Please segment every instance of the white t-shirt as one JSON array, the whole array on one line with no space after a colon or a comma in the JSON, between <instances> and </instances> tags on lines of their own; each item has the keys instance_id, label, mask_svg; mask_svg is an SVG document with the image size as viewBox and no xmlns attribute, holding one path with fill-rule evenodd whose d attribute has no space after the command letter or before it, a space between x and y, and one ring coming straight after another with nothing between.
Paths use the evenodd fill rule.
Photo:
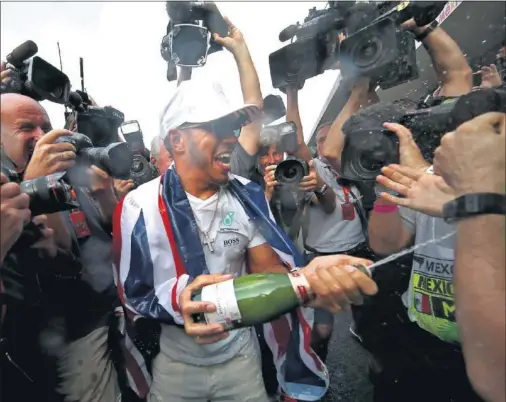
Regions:
<instances>
[{"instance_id":1,"label":"white t-shirt","mask_svg":"<svg viewBox=\"0 0 506 402\"><path fill-rule=\"evenodd\" d=\"M346 201L346 196L342 187L337 182L337 178L330 166L325 164L318 159L313 159L314 166L318 174L329 187L333 190L336 195L336 206L334 211L330 214L326 213L320 205L310 205L308 208L308 231L306 240L306 244L310 247L320 252L325 253L347 251L352 249L361 243L366 242L362 229L360 218L355 208L353 220L343 220L342 206ZM356 187L352 185L351 190L360 199L360 193ZM354 203L355 199L349 194L348 199L349 203Z\"/></svg>"},{"instance_id":2,"label":"white t-shirt","mask_svg":"<svg viewBox=\"0 0 506 402\"><path fill-rule=\"evenodd\" d=\"M266 242L246 213L240 203L228 190L223 189L204 201L187 193L187 197L193 212L201 237L207 266L210 274L231 274L238 277L246 274L246 253L248 249L261 245ZM164 325L162 329L161 344L161 351L173 359L191 364L204 365L218 364L230 360L249 342L254 341L251 335L251 329L241 329L230 332L229 337L217 343L206 345L197 345L193 338L186 335L183 329L173 326ZM212 246L213 252L204 243L204 237L201 232L206 232L211 224L208 237L213 241Z\"/></svg>"}]
</instances>

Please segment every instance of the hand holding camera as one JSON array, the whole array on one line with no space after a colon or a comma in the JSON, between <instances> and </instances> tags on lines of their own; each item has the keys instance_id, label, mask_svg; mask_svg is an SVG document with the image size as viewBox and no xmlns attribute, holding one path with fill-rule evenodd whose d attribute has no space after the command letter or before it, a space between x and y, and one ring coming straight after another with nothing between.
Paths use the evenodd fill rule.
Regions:
<instances>
[{"instance_id":1,"label":"hand holding camera","mask_svg":"<svg viewBox=\"0 0 506 402\"><path fill-rule=\"evenodd\" d=\"M63 172L75 165L76 153L76 148L70 142L55 143L58 138L73 135L69 131L61 129L56 129L43 136L37 143L34 149L33 155L25 171L24 179L27 180L49 175L58 172Z\"/></svg>"},{"instance_id":2,"label":"hand holding camera","mask_svg":"<svg viewBox=\"0 0 506 402\"><path fill-rule=\"evenodd\" d=\"M276 180L275 177L275 173L277 166L278 165L271 165L266 167L265 172L264 178L265 184L265 192L266 196L269 201L273 198L272 197L275 187L279 184Z\"/></svg>"},{"instance_id":3,"label":"hand holding camera","mask_svg":"<svg viewBox=\"0 0 506 402\"><path fill-rule=\"evenodd\" d=\"M0 82L3 84L8 85L9 80L11 76L11 70L7 68L6 63L2 61L1 63L0 70Z\"/></svg>"},{"instance_id":4,"label":"hand holding camera","mask_svg":"<svg viewBox=\"0 0 506 402\"><path fill-rule=\"evenodd\" d=\"M221 37L218 33L214 33L213 38L216 43L224 47L237 57L238 52L243 50L247 50L246 44L243 36L240 30L226 17L224 17L229 29L229 36L225 37Z\"/></svg>"},{"instance_id":5,"label":"hand holding camera","mask_svg":"<svg viewBox=\"0 0 506 402\"><path fill-rule=\"evenodd\" d=\"M309 169L309 173L308 175L303 177L299 184L299 189L302 191L308 192L312 192L323 185L323 181L319 186L319 177L313 165L313 161L312 160L308 163Z\"/></svg>"},{"instance_id":6,"label":"hand holding camera","mask_svg":"<svg viewBox=\"0 0 506 402\"><path fill-rule=\"evenodd\" d=\"M1 222L1 236L0 261L2 261L8 251L18 239L22 232L24 226L30 221L31 213L29 207L29 196L21 193L20 186L15 183L9 183L8 179L5 175L1 174L0 193L1 215L0 224Z\"/></svg>"},{"instance_id":7,"label":"hand holding camera","mask_svg":"<svg viewBox=\"0 0 506 402\"><path fill-rule=\"evenodd\" d=\"M394 123L384 123L384 127L395 134L397 136L399 143L399 148L400 164L422 172L425 172L429 165L425 160L420 150L414 140L411 131L407 128L400 124Z\"/></svg>"},{"instance_id":8,"label":"hand holding camera","mask_svg":"<svg viewBox=\"0 0 506 402\"><path fill-rule=\"evenodd\" d=\"M114 187L118 200L120 200L130 192L135 186L134 181L130 179L129 180L125 180L115 179L114 182Z\"/></svg>"}]
</instances>

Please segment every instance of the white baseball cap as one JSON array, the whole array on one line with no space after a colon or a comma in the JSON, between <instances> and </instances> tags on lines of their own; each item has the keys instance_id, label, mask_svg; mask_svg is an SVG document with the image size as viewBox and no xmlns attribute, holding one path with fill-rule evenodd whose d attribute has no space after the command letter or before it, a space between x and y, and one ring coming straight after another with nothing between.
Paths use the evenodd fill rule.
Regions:
<instances>
[{"instance_id":1,"label":"white baseball cap","mask_svg":"<svg viewBox=\"0 0 506 402\"><path fill-rule=\"evenodd\" d=\"M207 80L189 80L181 83L168 103L162 111L160 122L160 137L164 140L170 130L173 129L196 127L207 125L214 127L216 123L222 124L229 129L236 130L261 117L261 110L255 105L242 105L235 107L231 104L222 87L219 83Z\"/></svg>"}]
</instances>

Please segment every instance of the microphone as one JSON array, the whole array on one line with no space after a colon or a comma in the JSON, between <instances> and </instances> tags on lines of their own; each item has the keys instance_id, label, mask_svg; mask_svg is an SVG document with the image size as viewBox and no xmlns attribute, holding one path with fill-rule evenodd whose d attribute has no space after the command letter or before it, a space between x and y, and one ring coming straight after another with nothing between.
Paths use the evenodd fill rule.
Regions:
<instances>
[{"instance_id":1,"label":"microphone","mask_svg":"<svg viewBox=\"0 0 506 402\"><path fill-rule=\"evenodd\" d=\"M69 93L68 103L75 109L77 110L82 109L82 105L83 101L80 95L76 92L73 91Z\"/></svg>"},{"instance_id":2,"label":"microphone","mask_svg":"<svg viewBox=\"0 0 506 402\"><path fill-rule=\"evenodd\" d=\"M284 29L279 33L279 37L278 37L281 42L284 42L289 40L294 37L299 28L298 25L290 25Z\"/></svg>"},{"instance_id":3,"label":"microphone","mask_svg":"<svg viewBox=\"0 0 506 402\"><path fill-rule=\"evenodd\" d=\"M7 63L8 63L16 67L20 65L24 61L30 58L35 55L38 51L38 46L32 40L28 40L14 49L11 53L7 55L6 59Z\"/></svg>"}]
</instances>

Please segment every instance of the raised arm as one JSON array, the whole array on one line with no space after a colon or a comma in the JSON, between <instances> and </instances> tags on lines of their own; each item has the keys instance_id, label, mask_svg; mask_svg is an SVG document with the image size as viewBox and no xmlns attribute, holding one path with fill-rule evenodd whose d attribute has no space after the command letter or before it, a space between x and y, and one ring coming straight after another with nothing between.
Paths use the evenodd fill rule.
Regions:
<instances>
[{"instance_id":1,"label":"raised arm","mask_svg":"<svg viewBox=\"0 0 506 402\"><path fill-rule=\"evenodd\" d=\"M455 97L467 94L472 90L472 71L462 51L456 42L439 26L432 28L433 24L423 27L417 27L413 20L411 20L402 25L404 28L412 31L420 39L430 56L436 73L442 89L441 94L447 97Z\"/></svg>"},{"instance_id":2,"label":"raised arm","mask_svg":"<svg viewBox=\"0 0 506 402\"><path fill-rule=\"evenodd\" d=\"M217 43L223 46L232 53L236 62L238 68L244 103L257 105L261 110L263 107L263 98L257 73L247 46L243 36L239 29L232 24L228 18L225 18L229 27L229 36L224 38L219 37L216 33L214 38ZM243 149L250 155L256 155L258 152L258 145L261 126L261 122L255 122L243 128L239 138L239 142Z\"/></svg>"},{"instance_id":3,"label":"raised arm","mask_svg":"<svg viewBox=\"0 0 506 402\"><path fill-rule=\"evenodd\" d=\"M312 159L311 153L305 142L304 138L303 129L300 116L299 110L298 99L298 89L295 87L288 87L286 91L287 93L287 107L286 120L291 121L295 123L297 128L297 133L298 149L296 153L297 157L308 162Z\"/></svg>"},{"instance_id":4,"label":"raised arm","mask_svg":"<svg viewBox=\"0 0 506 402\"><path fill-rule=\"evenodd\" d=\"M361 106L367 103L368 96L369 82L369 78L361 78L353 87L349 99L332 124L328 133L322 149L322 155L336 171L340 172L340 165L341 155L344 145L344 135L342 131L342 127L347 120L356 113L358 112Z\"/></svg>"}]
</instances>

